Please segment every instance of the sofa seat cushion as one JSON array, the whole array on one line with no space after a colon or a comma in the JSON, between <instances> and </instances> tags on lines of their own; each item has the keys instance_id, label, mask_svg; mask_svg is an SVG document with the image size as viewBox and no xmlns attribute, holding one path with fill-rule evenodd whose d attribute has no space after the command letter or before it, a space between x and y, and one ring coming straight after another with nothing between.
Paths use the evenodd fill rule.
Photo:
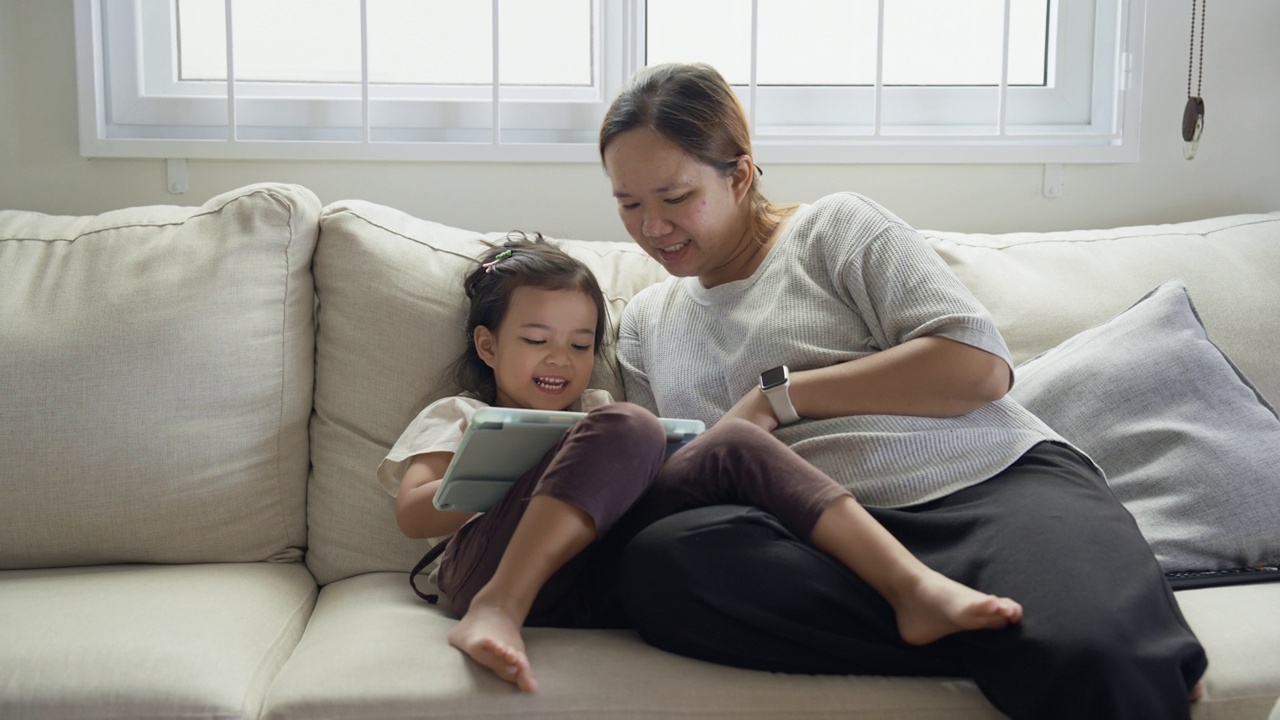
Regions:
<instances>
[{"instance_id":1,"label":"sofa seat cushion","mask_svg":"<svg viewBox=\"0 0 1280 720\"><path fill-rule=\"evenodd\" d=\"M1209 660L1209 667L1204 679L1206 695L1193 711L1194 720L1228 720L1242 718L1264 718L1280 696L1280 601L1280 582L1177 591L1175 596L1185 617L1203 645Z\"/></svg>"},{"instance_id":2,"label":"sofa seat cushion","mask_svg":"<svg viewBox=\"0 0 1280 720\"><path fill-rule=\"evenodd\" d=\"M746 720L797 716L800 707L805 717L855 717L861 720L995 719L1004 717L988 704L971 682L951 679L786 675L738 669L685 658L651 648L632 632L535 628L526 630L527 649L540 685L537 695L522 694L448 645L446 635L454 623L445 607L427 605L413 594L404 573L372 573L324 586L308 629L268 694L262 716L268 720L405 719L581 718L723 720Z\"/></svg>"},{"instance_id":3,"label":"sofa seat cushion","mask_svg":"<svg viewBox=\"0 0 1280 720\"><path fill-rule=\"evenodd\" d=\"M301 563L251 563L178 566L109 566L0 572L0 687L0 718L75 720L81 718L217 718L221 720L257 717L266 688L295 646L316 600L316 583Z\"/></svg>"},{"instance_id":4,"label":"sofa seat cushion","mask_svg":"<svg viewBox=\"0 0 1280 720\"><path fill-rule=\"evenodd\" d=\"M299 559L306 540L305 507L314 346L311 260L318 229L319 201L308 189L285 185L255 185L220 195L197 207L136 207L85 217L50 216L32 212L0 211L0 428L0 459L0 569L131 563L233 562Z\"/></svg>"},{"instance_id":5,"label":"sofa seat cushion","mask_svg":"<svg viewBox=\"0 0 1280 720\"><path fill-rule=\"evenodd\" d=\"M425 541L406 541L396 526L393 501L376 480L376 468L412 419L432 400L459 392L446 369L464 348L466 305L461 281L485 246L481 241L498 235L448 227L373 203L353 200L333 203L323 209L314 266L318 314L314 411L311 427L313 467L307 506L309 545L305 561L322 585L365 572L409 570L428 547ZM667 276L664 270L632 243L559 240L560 245L587 264L601 280L614 328L626 301L642 288ZM620 380L606 363L597 363L592 385L621 398Z\"/></svg>"}]
</instances>

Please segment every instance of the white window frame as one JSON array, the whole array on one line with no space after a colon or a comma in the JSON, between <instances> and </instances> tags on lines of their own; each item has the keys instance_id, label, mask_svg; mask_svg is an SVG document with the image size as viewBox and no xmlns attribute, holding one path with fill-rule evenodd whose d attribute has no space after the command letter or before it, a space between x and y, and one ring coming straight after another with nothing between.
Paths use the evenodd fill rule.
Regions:
<instances>
[{"instance_id":1,"label":"white window frame","mask_svg":"<svg viewBox=\"0 0 1280 720\"><path fill-rule=\"evenodd\" d=\"M366 68L362 83L316 85L235 81L223 82L176 82L171 0L75 0L81 155L92 157L265 159L599 162L594 140L601 116L628 76L644 64L644 0L593 0L592 85L588 87L525 87L493 84L488 87L432 87L430 97L411 86L370 85ZM935 87L842 87L768 87L751 82L735 88L749 113L756 156L761 163L1113 163L1138 161L1145 0L1052 0L1046 87ZM845 118L831 118L832 108L850 108Z\"/></svg>"}]
</instances>

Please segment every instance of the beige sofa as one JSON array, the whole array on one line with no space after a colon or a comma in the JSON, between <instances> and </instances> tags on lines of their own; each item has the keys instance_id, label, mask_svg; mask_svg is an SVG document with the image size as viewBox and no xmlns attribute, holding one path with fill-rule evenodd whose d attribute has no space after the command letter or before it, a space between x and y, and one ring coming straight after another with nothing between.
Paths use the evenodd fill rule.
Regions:
<instances>
[{"instance_id":1,"label":"beige sofa","mask_svg":"<svg viewBox=\"0 0 1280 720\"><path fill-rule=\"evenodd\" d=\"M409 589L406 572L426 547L398 534L391 501L374 480L375 466L416 411L436 395L442 368L460 348L462 306L458 283L480 233L444 226L355 199L325 206L305 187L264 183L228 192L198 207L136 207L84 218L0 210L0 692L0 718L690 718L1000 718L967 680L791 676L733 669L674 656L647 646L632 632L534 629L527 639L543 690L534 697L517 693L448 647L449 609L423 604ZM1169 277L1185 279L1210 333L1267 398L1280 398L1280 212L1120 230L994 236L927 232L938 251L993 312L1020 362L1111 316ZM1210 656L1206 698L1195 708L1195 718L1267 718L1280 694L1280 582L1183 591L1176 596ZM665 276L659 267L627 242L566 241L599 274L615 315L635 292ZM602 372L597 384L617 392L618 380Z\"/></svg>"}]
</instances>

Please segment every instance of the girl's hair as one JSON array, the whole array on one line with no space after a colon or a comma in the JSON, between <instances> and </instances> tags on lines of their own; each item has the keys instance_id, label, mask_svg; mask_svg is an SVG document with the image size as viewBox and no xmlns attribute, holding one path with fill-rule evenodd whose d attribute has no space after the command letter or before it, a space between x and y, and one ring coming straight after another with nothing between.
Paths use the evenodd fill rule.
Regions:
<instances>
[{"instance_id":1,"label":"girl's hair","mask_svg":"<svg viewBox=\"0 0 1280 720\"><path fill-rule=\"evenodd\" d=\"M466 327L466 348L453 364L455 381L464 389L490 405L496 401L496 384L493 371L478 355L474 341L475 328L483 325L496 333L507 314L514 291L521 287L532 287L546 290L574 290L582 293L592 300L598 310L594 339L596 356L602 356L607 318L605 299L597 280L589 268L537 233L531 237L523 232L512 232L498 243L485 243L490 246L476 261L478 266L465 277L463 285L469 305Z\"/></svg>"},{"instance_id":2,"label":"girl's hair","mask_svg":"<svg viewBox=\"0 0 1280 720\"><path fill-rule=\"evenodd\" d=\"M598 144L602 162L608 145L622 133L638 128L651 128L692 157L727 176L733 172L742 156L752 154L747 117L733 90L717 70L706 64L667 63L642 68L629 79L606 113L601 126ZM759 172L751 181L750 194L753 228L757 242L765 242L785 214L786 208L771 204L760 190Z\"/></svg>"}]
</instances>

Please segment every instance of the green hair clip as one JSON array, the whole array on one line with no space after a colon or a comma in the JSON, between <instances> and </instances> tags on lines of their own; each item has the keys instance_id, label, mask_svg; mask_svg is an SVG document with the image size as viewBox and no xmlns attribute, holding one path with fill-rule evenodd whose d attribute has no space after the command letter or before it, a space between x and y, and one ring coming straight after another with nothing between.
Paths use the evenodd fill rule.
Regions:
<instances>
[{"instance_id":1,"label":"green hair clip","mask_svg":"<svg viewBox=\"0 0 1280 720\"><path fill-rule=\"evenodd\" d=\"M513 255L514 250L509 248L499 253L490 261L483 264L486 273L490 273L500 261Z\"/></svg>"}]
</instances>

